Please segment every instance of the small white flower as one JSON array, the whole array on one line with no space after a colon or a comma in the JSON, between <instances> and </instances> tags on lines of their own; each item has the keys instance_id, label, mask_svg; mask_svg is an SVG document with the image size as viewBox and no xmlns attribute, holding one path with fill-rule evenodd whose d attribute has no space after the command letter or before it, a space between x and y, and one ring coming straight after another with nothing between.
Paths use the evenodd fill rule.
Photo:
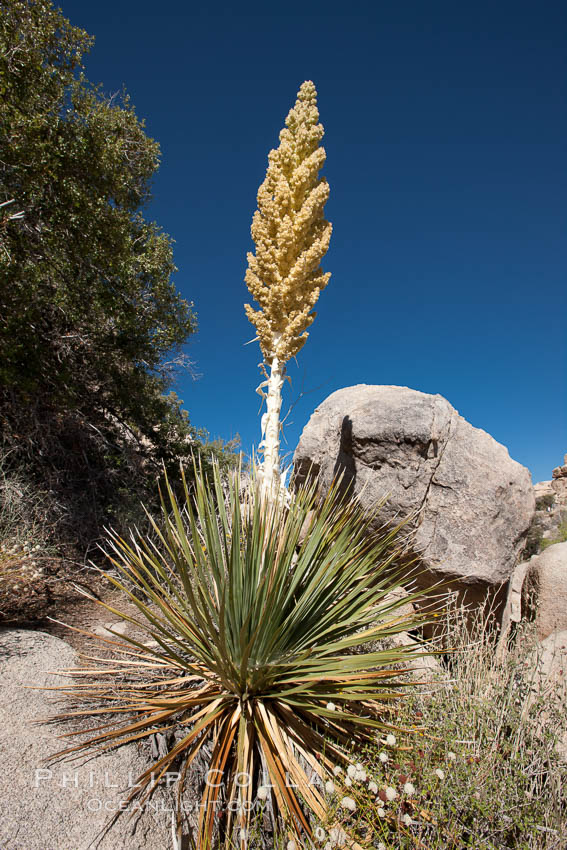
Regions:
<instances>
[{"instance_id":1,"label":"small white flower","mask_svg":"<svg viewBox=\"0 0 567 850\"><path fill-rule=\"evenodd\" d=\"M362 769L361 771L357 769L354 778L357 782L361 782L362 783L366 782L367 776L366 772Z\"/></svg>"},{"instance_id":2,"label":"small white flower","mask_svg":"<svg viewBox=\"0 0 567 850\"><path fill-rule=\"evenodd\" d=\"M435 770L435 774L440 780L444 780L445 776L444 771L441 769L439 768Z\"/></svg>"},{"instance_id":3,"label":"small white flower","mask_svg":"<svg viewBox=\"0 0 567 850\"><path fill-rule=\"evenodd\" d=\"M392 801L396 799L398 795L397 791L394 788L390 787L386 787L385 789L385 793L387 800L391 802Z\"/></svg>"},{"instance_id":4,"label":"small white flower","mask_svg":"<svg viewBox=\"0 0 567 850\"><path fill-rule=\"evenodd\" d=\"M341 846L339 847L345 846L347 839L347 835L345 831L340 827L334 827L329 831L329 836L331 845Z\"/></svg>"},{"instance_id":5,"label":"small white flower","mask_svg":"<svg viewBox=\"0 0 567 850\"><path fill-rule=\"evenodd\" d=\"M384 808L382 807L378 807L376 811L377 811L377 813L378 817L383 818L387 817L386 816L386 812Z\"/></svg>"},{"instance_id":6,"label":"small white flower","mask_svg":"<svg viewBox=\"0 0 567 850\"><path fill-rule=\"evenodd\" d=\"M392 734L388 734L386 738L386 742L388 746L395 746L396 744L396 739L394 735Z\"/></svg>"},{"instance_id":7,"label":"small white flower","mask_svg":"<svg viewBox=\"0 0 567 850\"><path fill-rule=\"evenodd\" d=\"M347 787L351 787L352 785L352 779L348 776L346 777L345 778L344 783Z\"/></svg>"},{"instance_id":8,"label":"small white flower","mask_svg":"<svg viewBox=\"0 0 567 850\"><path fill-rule=\"evenodd\" d=\"M455 761L456 759L456 754L453 752L449 751L447 754L447 758L452 761Z\"/></svg>"},{"instance_id":9,"label":"small white flower","mask_svg":"<svg viewBox=\"0 0 567 850\"><path fill-rule=\"evenodd\" d=\"M352 812L356 811L357 806L355 800L350 797L343 797L340 803L341 807L346 809Z\"/></svg>"},{"instance_id":10,"label":"small white flower","mask_svg":"<svg viewBox=\"0 0 567 850\"><path fill-rule=\"evenodd\" d=\"M415 793L415 789L414 785L410 782L406 782L403 787L404 793L408 796L413 796Z\"/></svg>"},{"instance_id":11,"label":"small white flower","mask_svg":"<svg viewBox=\"0 0 567 850\"><path fill-rule=\"evenodd\" d=\"M413 822L411 817L409 814L405 814L402 818L403 823L407 826L411 826Z\"/></svg>"},{"instance_id":12,"label":"small white flower","mask_svg":"<svg viewBox=\"0 0 567 850\"><path fill-rule=\"evenodd\" d=\"M342 772L342 767L341 767L338 765L336 765L333 769L333 773L336 777L337 776Z\"/></svg>"},{"instance_id":13,"label":"small white flower","mask_svg":"<svg viewBox=\"0 0 567 850\"><path fill-rule=\"evenodd\" d=\"M335 793L335 784L330 780L328 780L325 784L325 790L327 794L331 794Z\"/></svg>"},{"instance_id":14,"label":"small white flower","mask_svg":"<svg viewBox=\"0 0 567 850\"><path fill-rule=\"evenodd\" d=\"M332 702L328 702L326 705L327 710L331 711L335 711L336 707L336 705Z\"/></svg>"},{"instance_id":15,"label":"small white flower","mask_svg":"<svg viewBox=\"0 0 567 850\"><path fill-rule=\"evenodd\" d=\"M375 782L371 781L368 786L368 789L371 793L376 795L378 792L378 786Z\"/></svg>"},{"instance_id":16,"label":"small white flower","mask_svg":"<svg viewBox=\"0 0 567 850\"><path fill-rule=\"evenodd\" d=\"M258 799L262 800L266 800L268 796L268 788L265 786L261 786L258 788L257 795Z\"/></svg>"},{"instance_id":17,"label":"small white flower","mask_svg":"<svg viewBox=\"0 0 567 850\"><path fill-rule=\"evenodd\" d=\"M355 776L357 769L354 765L349 765L347 769L347 773L348 775L351 779Z\"/></svg>"},{"instance_id":18,"label":"small white flower","mask_svg":"<svg viewBox=\"0 0 567 850\"><path fill-rule=\"evenodd\" d=\"M326 837L326 833L324 829L320 827L316 827L314 831L315 837L318 842L322 842L325 838Z\"/></svg>"},{"instance_id":19,"label":"small white flower","mask_svg":"<svg viewBox=\"0 0 567 850\"><path fill-rule=\"evenodd\" d=\"M380 752L382 753L379 753L379 759L383 764L387 763L389 759L388 755L384 752Z\"/></svg>"},{"instance_id":20,"label":"small white flower","mask_svg":"<svg viewBox=\"0 0 567 850\"><path fill-rule=\"evenodd\" d=\"M383 842L379 842L377 846L377 850L387 850L386 846Z\"/></svg>"},{"instance_id":21,"label":"small white flower","mask_svg":"<svg viewBox=\"0 0 567 850\"><path fill-rule=\"evenodd\" d=\"M289 840L287 844L287 850L297 850L297 845L295 841L296 840L291 839L293 840Z\"/></svg>"},{"instance_id":22,"label":"small white flower","mask_svg":"<svg viewBox=\"0 0 567 850\"><path fill-rule=\"evenodd\" d=\"M326 842L325 846L324 846L323 850L332 850L332 845L330 842Z\"/></svg>"}]
</instances>

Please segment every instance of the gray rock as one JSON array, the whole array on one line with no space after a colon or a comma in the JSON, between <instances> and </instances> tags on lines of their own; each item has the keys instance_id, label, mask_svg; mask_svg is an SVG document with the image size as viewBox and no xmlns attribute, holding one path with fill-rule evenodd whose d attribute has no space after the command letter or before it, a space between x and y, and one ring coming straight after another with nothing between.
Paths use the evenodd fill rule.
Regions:
<instances>
[{"instance_id":1,"label":"gray rock","mask_svg":"<svg viewBox=\"0 0 567 850\"><path fill-rule=\"evenodd\" d=\"M534 484L534 493L537 503L538 499L550 498L550 496L552 500L554 493L551 480L546 480Z\"/></svg>"},{"instance_id":2,"label":"gray rock","mask_svg":"<svg viewBox=\"0 0 567 850\"><path fill-rule=\"evenodd\" d=\"M427 654L435 651L436 647L426 641L418 641L405 630L394 635L389 636L378 641L374 644L366 647L364 651L376 651L380 649L392 649L405 646L410 647L415 653L408 654L404 662L405 673L411 678L420 682L428 682L445 676L445 672L434 654ZM384 604L396 603L397 607L384 615L384 622L394 621L398 622L408 620L407 627L411 628L416 615L417 608L411 600L408 592L403 586L397 586L384 597Z\"/></svg>"},{"instance_id":3,"label":"gray rock","mask_svg":"<svg viewBox=\"0 0 567 850\"><path fill-rule=\"evenodd\" d=\"M315 411L304 430L294 457L296 480L301 481L311 473L319 474L323 489L327 489L335 475L342 472L368 508L385 499L382 518L388 520L411 517L415 532L413 546L425 571L419 582L428 586L439 580L451 581L450 587L466 593L468 602L477 602L487 594L492 595L506 584L524 546L526 533L534 512L535 501L529 471L509 457L507 449L482 430L472 427L441 395L430 395L404 387L359 385L334 392Z\"/></svg>"},{"instance_id":4,"label":"gray rock","mask_svg":"<svg viewBox=\"0 0 567 850\"><path fill-rule=\"evenodd\" d=\"M543 640L556 630L567 630L567 542L561 542L550 546L530 559L528 563L522 593L522 609L531 610L535 616L538 639Z\"/></svg>"},{"instance_id":5,"label":"gray rock","mask_svg":"<svg viewBox=\"0 0 567 850\"><path fill-rule=\"evenodd\" d=\"M38 725L37 721L61 710L50 691L28 689L62 685L66 680L48 671L72 669L75 665L75 652L62 640L41 632L23 631L1 631L0 636L0 750L2 754L2 770L0 774L0 847L4 850L85 850L91 846L106 850L168 850L172 847L170 801L164 790L155 801L155 809L148 809L137 820L124 813L103 840L97 845L96 837L125 795L124 791L149 764L134 744L90 758L47 765L43 760L65 747L65 742L55 737L63 732L60 726Z\"/></svg>"},{"instance_id":6,"label":"gray rock","mask_svg":"<svg viewBox=\"0 0 567 850\"><path fill-rule=\"evenodd\" d=\"M533 677L532 685L537 691L550 686L562 693L567 685L567 630L556 630L548 635L539 645L529 666Z\"/></svg>"},{"instance_id":7,"label":"gray rock","mask_svg":"<svg viewBox=\"0 0 567 850\"><path fill-rule=\"evenodd\" d=\"M446 673L435 655L429 655L426 653L432 651L431 645L426 642L419 642L406 632L402 632L390 639L389 644L393 648L397 648L403 646L412 647L416 653L415 657L408 657L405 664L408 674L411 678L420 682L430 682L436 679L446 678Z\"/></svg>"},{"instance_id":8,"label":"gray rock","mask_svg":"<svg viewBox=\"0 0 567 850\"><path fill-rule=\"evenodd\" d=\"M411 620L416 615L416 608L412 602L408 601L410 595L405 587L399 586L394 588L385 596L384 603L400 603L386 619L388 621L393 619L398 620Z\"/></svg>"},{"instance_id":9,"label":"gray rock","mask_svg":"<svg viewBox=\"0 0 567 850\"><path fill-rule=\"evenodd\" d=\"M564 464L561 466L559 466L553 470L552 475L553 479L567 478L567 453L564 457Z\"/></svg>"},{"instance_id":10,"label":"gray rock","mask_svg":"<svg viewBox=\"0 0 567 850\"><path fill-rule=\"evenodd\" d=\"M497 651L500 658L504 657L507 650L508 639L511 631L512 625L521 622L524 613L522 601L522 596L524 583L529 561L523 561L516 565L513 571L508 583L506 600L503 608L501 620L501 628Z\"/></svg>"},{"instance_id":11,"label":"gray rock","mask_svg":"<svg viewBox=\"0 0 567 850\"><path fill-rule=\"evenodd\" d=\"M537 716L537 727L540 734L544 734L552 728L555 734L555 748L563 761L567 761L567 728L565 724L567 713L567 630L557 630L548 635L538 646L526 662L526 679L529 689L524 709L524 715L528 716L529 710L537 700L543 708Z\"/></svg>"},{"instance_id":12,"label":"gray rock","mask_svg":"<svg viewBox=\"0 0 567 850\"><path fill-rule=\"evenodd\" d=\"M564 464L561 466L554 469L552 475L551 486L556 498L556 500L561 507L567 507L567 453L564 457Z\"/></svg>"},{"instance_id":13,"label":"gray rock","mask_svg":"<svg viewBox=\"0 0 567 850\"><path fill-rule=\"evenodd\" d=\"M95 626L93 630L93 633L107 639L112 639L117 634L123 635L128 632L128 623L125 621L112 621L103 625Z\"/></svg>"}]
</instances>

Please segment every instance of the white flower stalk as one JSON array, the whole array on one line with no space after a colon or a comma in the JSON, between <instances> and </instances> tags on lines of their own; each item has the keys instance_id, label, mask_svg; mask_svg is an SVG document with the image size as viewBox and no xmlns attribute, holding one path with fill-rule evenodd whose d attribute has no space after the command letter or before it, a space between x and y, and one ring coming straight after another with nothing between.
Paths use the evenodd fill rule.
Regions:
<instances>
[{"instance_id":1,"label":"white flower stalk","mask_svg":"<svg viewBox=\"0 0 567 850\"><path fill-rule=\"evenodd\" d=\"M308 335L307 330L315 316L313 309L321 291L327 284L331 274L322 272L320 263L328 248L332 227L323 217L323 209L330 193L326 179L318 177L325 160L325 150L320 144L324 132L316 105L317 92L313 83L307 80L300 88L295 105L288 115L280 135L280 146L269 153L266 177L258 191L258 208L253 217L251 232L256 248L255 254L248 253L248 267L245 278L250 293L260 307L256 310L246 303L245 312L256 330L264 361L262 365L266 380L256 390L266 399L266 412L262 418L262 441L259 447L264 456L259 471L264 493L274 499L282 490L279 453L281 398L286 362L301 349Z\"/></svg>"}]
</instances>

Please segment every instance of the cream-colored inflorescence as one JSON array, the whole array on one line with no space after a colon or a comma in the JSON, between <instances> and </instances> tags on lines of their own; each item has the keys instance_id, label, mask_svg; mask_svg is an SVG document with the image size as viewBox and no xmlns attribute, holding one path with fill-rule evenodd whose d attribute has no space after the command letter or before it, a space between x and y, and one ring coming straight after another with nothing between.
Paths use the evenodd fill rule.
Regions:
<instances>
[{"instance_id":1,"label":"cream-colored inflorescence","mask_svg":"<svg viewBox=\"0 0 567 850\"><path fill-rule=\"evenodd\" d=\"M256 329L265 363L270 371L263 366L266 379L257 390L266 398L266 411L262 420L263 439L258 448L264 453L260 471L264 489L272 498L281 492L279 449L281 396L285 373L285 363L299 351L308 336L307 330L315 316L313 309L321 291L327 284L331 274L322 272L320 263L328 248L332 227L323 217L323 209L329 195L329 188L325 179L318 176L327 156L320 143L324 133L316 104L317 93L313 82L305 81L300 88L295 105L287 116L278 149L270 151L266 177L258 191L258 210L254 213L251 230L257 253L248 253L248 267L245 278L249 291L260 307L254 310L249 304L245 305L246 314Z\"/></svg>"},{"instance_id":2,"label":"cream-colored inflorescence","mask_svg":"<svg viewBox=\"0 0 567 850\"><path fill-rule=\"evenodd\" d=\"M328 249L332 227L323 217L323 209L329 195L327 179L317 176L327 157L320 143L324 133L316 103L317 94L313 82L302 83L295 105L288 114L278 148L270 152L266 177L257 194L258 208L254 215L251 230L257 253L248 253L248 267L245 279L250 293L261 308L257 310L245 304L246 314L256 329L265 362L270 365L275 356L283 364L298 352L308 336L307 331L315 316L313 309L321 291L328 283L331 273L323 273L319 264Z\"/></svg>"}]
</instances>

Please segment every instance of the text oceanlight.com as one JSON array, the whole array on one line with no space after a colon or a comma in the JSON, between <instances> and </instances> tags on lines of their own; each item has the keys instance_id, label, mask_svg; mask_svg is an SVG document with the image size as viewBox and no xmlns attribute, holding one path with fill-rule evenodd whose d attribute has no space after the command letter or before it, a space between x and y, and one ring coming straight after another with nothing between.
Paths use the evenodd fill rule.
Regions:
<instances>
[{"instance_id":1,"label":"text oceanlight.com","mask_svg":"<svg viewBox=\"0 0 567 850\"><path fill-rule=\"evenodd\" d=\"M125 799L108 799L101 793L105 790L113 790L124 793L140 787L132 771L128 771L125 775L118 776L108 771L82 770L66 770L56 773L48 768L37 768L34 775L34 787L38 788L47 784L55 784L58 788L91 790L97 793L88 796L84 803L86 809L93 812L104 810L108 812L150 810L154 812L193 811L199 808L202 804L189 800L181 800L172 807L169 800L151 798L143 802ZM150 781L152 785L157 779L159 785L168 788L175 786L182 776L177 771L166 771L162 776L152 773ZM228 808L233 811L252 811L262 801L258 800L236 800L229 801ZM205 783L209 786L219 788L225 784L221 770L210 769L205 776ZM235 784L243 790L252 784L252 777L247 772L240 772L235 778ZM294 788L298 787L288 775L286 781L287 787ZM320 784L320 780L314 772L310 780L310 784ZM217 800L204 805L220 806L221 802ZM261 787L268 790L271 785L267 783Z\"/></svg>"}]
</instances>

